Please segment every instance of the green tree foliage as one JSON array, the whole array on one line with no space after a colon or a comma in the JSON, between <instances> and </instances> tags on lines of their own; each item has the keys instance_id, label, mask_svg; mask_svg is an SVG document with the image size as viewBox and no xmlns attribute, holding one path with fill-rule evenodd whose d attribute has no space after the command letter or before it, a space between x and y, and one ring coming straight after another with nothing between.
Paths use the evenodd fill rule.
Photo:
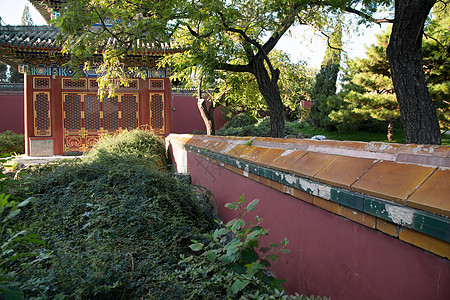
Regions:
<instances>
[{"instance_id":1,"label":"green tree foliage","mask_svg":"<svg viewBox=\"0 0 450 300\"><path fill-rule=\"evenodd\" d=\"M336 96L336 87L340 66L342 46L342 25L339 21L333 32L330 36L323 61L319 73L316 75L314 84L312 88L311 95L313 102L309 116L309 121L316 127L324 128L328 130L333 130L335 125L328 116L331 111L337 107L339 101Z\"/></svg>"},{"instance_id":2,"label":"green tree foliage","mask_svg":"<svg viewBox=\"0 0 450 300\"><path fill-rule=\"evenodd\" d=\"M367 47L366 52L367 58L349 60L344 79L345 84L340 96L343 100L340 107L332 111L329 116L334 121L339 123L338 128L343 130L348 129L356 129L377 130L388 127L389 123L399 124L400 118L400 113L391 77L386 51L391 33L390 28L377 36L377 44ZM424 68L429 91L438 113L441 131L449 128L450 118L449 104L450 92L450 60L448 54L450 36L447 31L450 21L450 8L441 4L435 6L433 13L435 17L426 28L426 37L423 44L423 54ZM382 121L385 126L377 126L376 121Z\"/></svg>"},{"instance_id":3,"label":"green tree foliage","mask_svg":"<svg viewBox=\"0 0 450 300\"><path fill-rule=\"evenodd\" d=\"M425 73L430 94L436 108L441 130L450 130L450 30L450 5L439 2L434 6L433 11L434 18L430 22L426 28L423 44L423 56Z\"/></svg>"},{"instance_id":4,"label":"green tree foliage","mask_svg":"<svg viewBox=\"0 0 450 300\"><path fill-rule=\"evenodd\" d=\"M0 82L15 83L23 83L24 81L24 75L20 73L15 69L5 64L1 63L0 64Z\"/></svg>"},{"instance_id":5,"label":"green tree foliage","mask_svg":"<svg viewBox=\"0 0 450 300\"><path fill-rule=\"evenodd\" d=\"M182 59L189 65L200 65L207 70L221 70L253 74L270 112L272 136L283 137L285 116L278 85L280 70L274 67L268 55L293 24L305 24L326 32L335 26L336 16L345 12L357 15L361 22L393 22L393 29L388 49L388 56L406 135L407 143L440 143L439 125L427 88L421 62L422 50L414 45L422 42L423 28L427 15L437 0L396 0L394 5L394 0L356 0L317 1L305 0L282 1L266 0L251 1L247 0L237 1L198 0L186 2L173 0L163 1L137 0L130 1L124 0L68 0L57 23L64 33L64 48L83 61L101 52L103 61L99 65L98 71L104 74L100 87L115 86L110 80L118 78L125 80L123 60L127 54L142 55L142 51L162 43L168 43L183 50ZM375 18L374 14L383 9L386 17ZM93 28L92 24L101 24Z\"/></svg>"},{"instance_id":6,"label":"green tree foliage","mask_svg":"<svg viewBox=\"0 0 450 300\"><path fill-rule=\"evenodd\" d=\"M311 97L309 91L314 79L315 69L309 68L306 62L300 61L296 63L292 63L288 55L280 51L272 51L272 56L274 61L274 65L281 70L280 76L279 87L283 103L286 108L286 116L288 120L298 120L301 113L300 101L311 101Z\"/></svg>"},{"instance_id":7,"label":"green tree foliage","mask_svg":"<svg viewBox=\"0 0 450 300\"><path fill-rule=\"evenodd\" d=\"M2 63L0 63L0 82L7 82L8 78L8 66Z\"/></svg>"},{"instance_id":8,"label":"green tree foliage","mask_svg":"<svg viewBox=\"0 0 450 300\"><path fill-rule=\"evenodd\" d=\"M343 91L339 95L343 100L338 108L335 108L329 115L332 121L339 123L337 128L341 130L358 129L366 129L373 130L378 128L370 128L370 121L375 120L384 121L387 128L387 123L395 120L399 120L400 114L392 83L388 61L386 55L386 48L389 42L390 29L377 36L378 41L377 45L372 45L366 48L366 52L367 58L361 59L350 59L346 70L345 71Z\"/></svg>"},{"instance_id":9,"label":"green tree foliage","mask_svg":"<svg viewBox=\"0 0 450 300\"><path fill-rule=\"evenodd\" d=\"M291 3L263 0L253 1L224 1L210 0L183 2L177 1L109 1L70 0L57 23L64 33L65 49L83 60L92 55L97 51L102 51L104 60L99 70L105 72L104 81L118 77L123 79L122 61L126 53L138 53L150 44L158 42L171 43L171 48L177 48L185 50L169 57L162 64L171 63L177 73L190 66L201 66L205 73L219 70L247 74L253 76L270 112L272 136L284 136L284 109L278 85L280 70L274 66L269 55L285 32L294 24L316 24L321 27L329 23L330 15L324 13L338 9L338 3L327 6L313 5L307 1L295 1ZM93 23L104 24L91 31ZM116 39L116 43L108 43L111 37ZM111 20L112 26L106 25L106 20Z\"/></svg>"}]
</instances>

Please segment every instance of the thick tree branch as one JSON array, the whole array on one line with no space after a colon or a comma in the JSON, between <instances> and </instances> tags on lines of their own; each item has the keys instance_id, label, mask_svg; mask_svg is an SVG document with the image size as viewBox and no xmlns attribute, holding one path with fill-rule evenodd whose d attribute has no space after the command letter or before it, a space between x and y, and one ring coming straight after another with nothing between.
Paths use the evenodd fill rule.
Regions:
<instances>
[{"instance_id":1,"label":"thick tree branch","mask_svg":"<svg viewBox=\"0 0 450 300\"><path fill-rule=\"evenodd\" d=\"M244 40L253 45L258 49L258 53L262 55L268 66L272 75L272 77L276 77L277 72L276 71L273 67L273 66L268 56L268 52L266 52L262 46L255 40L250 38L243 30L230 27L227 23L224 16L220 11L219 13L219 17L220 15L222 22L223 27L224 26L225 30L239 34ZM252 58L254 58L254 55L252 55Z\"/></svg>"},{"instance_id":2,"label":"thick tree branch","mask_svg":"<svg viewBox=\"0 0 450 300\"><path fill-rule=\"evenodd\" d=\"M189 24L185 23L184 25L186 26L189 31L191 35L197 38L206 38L212 35L214 31L212 30L209 32L205 34L203 34L201 35L190 27Z\"/></svg>"},{"instance_id":3,"label":"thick tree branch","mask_svg":"<svg viewBox=\"0 0 450 300\"><path fill-rule=\"evenodd\" d=\"M244 72L253 73L254 72L252 68L249 64L245 65L236 65L225 63L218 63L216 69L219 70L234 72L241 73L246 73Z\"/></svg>"},{"instance_id":4,"label":"thick tree branch","mask_svg":"<svg viewBox=\"0 0 450 300\"><path fill-rule=\"evenodd\" d=\"M300 5L295 5L285 19L281 22L281 26L275 31L269 39L263 46L263 50L265 53L269 53L276 45L280 39L292 25L294 23L296 16L300 10Z\"/></svg>"},{"instance_id":5,"label":"thick tree branch","mask_svg":"<svg viewBox=\"0 0 450 300\"><path fill-rule=\"evenodd\" d=\"M371 22L379 24L384 23L392 23L395 21L392 19L386 19L388 18L378 19L374 18L371 16L363 12L353 8L349 7L345 7L344 11L355 14L361 17L370 21Z\"/></svg>"}]
</instances>

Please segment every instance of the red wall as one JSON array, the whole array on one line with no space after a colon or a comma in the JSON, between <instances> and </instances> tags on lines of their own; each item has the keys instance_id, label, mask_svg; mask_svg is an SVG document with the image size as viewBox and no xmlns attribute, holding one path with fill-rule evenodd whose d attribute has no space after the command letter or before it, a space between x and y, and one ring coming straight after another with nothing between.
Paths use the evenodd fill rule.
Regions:
<instances>
[{"instance_id":1,"label":"red wall","mask_svg":"<svg viewBox=\"0 0 450 300\"><path fill-rule=\"evenodd\" d=\"M24 94L5 94L0 91L0 132L5 132L3 131L9 130L13 131L19 134L24 134Z\"/></svg>"},{"instance_id":2,"label":"red wall","mask_svg":"<svg viewBox=\"0 0 450 300\"><path fill-rule=\"evenodd\" d=\"M197 106L197 102L196 98L192 97L192 94L186 94L172 94L173 103L172 120L172 133L178 133L180 134L185 133L192 134L194 130L207 131L203 121ZM220 108L216 108L214 112L215 128L217 130L221 128L225 123L221 113Z\"/></svg>"},{"instance_id":3,"label":"red wall","mask_svg":"<svg viewBox=\"0 0 450 300\"><path fill-rule=\"evenodd\" d=\"M263 227L269 229L269 235L264 241L278 242L286 236L290 242L288 246L292 253L282 255L277 263L273 263L272 272L279 278L287 279L285 286L289 293L297 292L301 294L326 296L335 299L363 299L367 300L390 299L450 299L450 265L447 260L384 234L323 210L317 207L206 161L188 152L187 159L193 184L203 186L209 189L215 197L219 215L225 222L235 217L230 210L224 207L225 203L237 201L244 192L246 200L261 199L252 219L257 215L264 218Z\"/></svg>"},{"instance_id":4,"label":"red wall","mask_svg":"<svg viewBox=\"0 0 450 300\"><path fill-rule=\"evenodd\" d=\"M172 111L172 133L192 133L196 130L205 131L206 129L197 106L197 100L190 94L175 94L171 96L173 100L172 106L176 109ZM24 134L24 95L5 95L0 93L0 132L11 130L18 133ZM216 130L222 127L227 122L223 119L222 114L219 108L217 108L214 114Z\"/></svg>"}]
</instances>

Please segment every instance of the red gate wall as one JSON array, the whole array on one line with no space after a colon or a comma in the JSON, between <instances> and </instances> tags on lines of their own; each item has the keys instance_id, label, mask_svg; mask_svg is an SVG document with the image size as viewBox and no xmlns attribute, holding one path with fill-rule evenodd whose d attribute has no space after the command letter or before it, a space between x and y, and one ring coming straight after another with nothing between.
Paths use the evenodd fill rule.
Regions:
<instances>
[{"instance_id":1,"label":"red gate wall","mask_svg":"<svg viewBox=\"0 0 450 300\"><path fill-rule=\"evenodd\" d=\"M24 96L23 91L13 92L6 90L0 90L0 132L10 130L18 134L24 134Z\"/></svg>"},{"instance_id":2,"label":"red gate wall","mask_svg":"<svg viewBox=\"0 0 450 300\"><path fill-rule=\"evenodd\" d=\"M174 93L172 97L173 97L173 101L172 124L172 129L171 133L185 134L186 133L191 134L196 132L194 131L206 131L206 128L201 116L199 110L197 106L197 100L191 95L194 93ZM215 129L217 130L221 128L226 122L221 113L220 106L214 110Z\"/></svg>"}]
</instances>

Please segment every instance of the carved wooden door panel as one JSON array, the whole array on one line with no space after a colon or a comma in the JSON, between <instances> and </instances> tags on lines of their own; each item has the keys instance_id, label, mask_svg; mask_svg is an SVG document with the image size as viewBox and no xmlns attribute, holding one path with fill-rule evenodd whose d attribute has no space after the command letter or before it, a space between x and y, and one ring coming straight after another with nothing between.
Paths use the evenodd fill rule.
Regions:
<instances>
[{"instance_id":1,"label":"carved wooden door panel","mask_svg":"<svg viewBox=\"0 0 450 300\"><path fill-rule=\"evenodd\" d=\"M64 152L83 152L89 150L96 144L99 139L101 134L116 134L125 130L131 130L139 127L138 110L138 94L121 94L111 98L102 99L96 94L72 93L63 93L63 100L64 122Z\"/></svg>"},{"instance_id":2,"label":"carved wooden door panel","mask_svg":"<svg viewBox=\"0 0 450 300\"><path fill-rule=\"evenodd\" d=\"M82 106L83 95L75 93L64 93L63 96L63 107L64 129L64 152L80 152L84 151L83 138L83 117L84 112Z\"/></svg>"},{"instance_id":3,"label":"carved wooden door panel","mask_svg":"<svg viewBox=\"0 0 450 300\"><path fill-rule=\"evenodd\" d=\"M157 134L163 135L165 132L164 106L164 93L150 93L150 126L151 130L155 132Z\"/></svg>"}]
</instances>

